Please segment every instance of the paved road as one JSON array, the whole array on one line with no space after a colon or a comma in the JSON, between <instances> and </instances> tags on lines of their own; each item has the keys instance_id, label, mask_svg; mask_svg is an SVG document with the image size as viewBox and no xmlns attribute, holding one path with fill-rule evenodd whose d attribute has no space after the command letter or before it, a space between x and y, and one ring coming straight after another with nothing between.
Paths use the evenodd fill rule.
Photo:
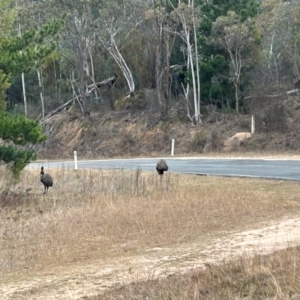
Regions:
<instances>
[{"instance_id":1,"label":"paved road","mask_svg":"<svg viewBox=\"0 0 300 300\"><path fill-rule=\"evenodd\" d=\"M300 160L247 159L227 158L165 158L169 166L169 171L188 174L226 176L259 177L257 178L269 178L300 181ZM101 169L124 169L133 170L139 168L143 170L155 170L155 166L158 160L157 158L140 158L138 159L122 159L78 161L78 168ZM64 162L48 162L43 164L47 168L55 168L59 167L74 168L74 161L66 161ZM28 167L40 167L42 163L31 163Z\"/></svg>"}]
</instances>

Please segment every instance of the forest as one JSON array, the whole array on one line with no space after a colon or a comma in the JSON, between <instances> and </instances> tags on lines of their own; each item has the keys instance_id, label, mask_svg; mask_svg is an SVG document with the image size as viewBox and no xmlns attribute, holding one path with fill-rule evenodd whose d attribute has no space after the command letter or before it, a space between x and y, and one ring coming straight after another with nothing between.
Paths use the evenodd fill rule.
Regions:
<instances>
[{"instance_id":1,"label":"forest","mask_svg":"<svg viewBox=\"0 0 300 300\"><path fill-rule=\"evenodd\" d=\"M300 3L295 0L118 0L72 0L22 0L2 0L0 6L0 107L14 113L23 114L27 117L42 120L62 108L66 110L76 107L85 117L92 112L103 112L110 110L148 110L167 118L172 110L182 111L186 117L186 121L195 124L202 124L202 111L209 107L225 112L246 113L249 100L264 95L270 95L282 100L288 91L297 87L300 62Z\"/></svg>"}]
</instances>

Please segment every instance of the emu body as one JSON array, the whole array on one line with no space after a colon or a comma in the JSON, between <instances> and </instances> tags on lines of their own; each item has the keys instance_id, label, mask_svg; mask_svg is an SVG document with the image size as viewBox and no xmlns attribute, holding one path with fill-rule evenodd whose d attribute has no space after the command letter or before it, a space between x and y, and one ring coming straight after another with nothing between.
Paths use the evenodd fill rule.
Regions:
<instances>
[{"instance_id":1,"label":"emu body","mask_svg":"<svg viewBox=\"0 0 300 300\"><path fill-rule=\"evenodd\" d=\"M160 159L162 160L159 160L156 166L156 169L159 175L163 176L163 173L166 171L168 171L168 166L165 160L164 159Z\"/></svg>"},{"instance_id":2,"label":"emu body","mask_svg":"<svg viewBox=\"0 0 300 300\"><path fill-rule=\"evenodd\" d=\"M41 167L40 179L44 186L44 194L47 194L48 192L48 188L53 186L53 179L50 174L46 173L44 173L44 167Z\"/></svg>"}]
</instances>

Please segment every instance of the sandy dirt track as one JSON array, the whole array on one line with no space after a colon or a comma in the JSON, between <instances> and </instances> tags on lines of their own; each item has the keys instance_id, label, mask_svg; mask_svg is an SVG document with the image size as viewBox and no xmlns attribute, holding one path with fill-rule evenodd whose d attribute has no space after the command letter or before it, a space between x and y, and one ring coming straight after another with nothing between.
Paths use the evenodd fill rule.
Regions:
<instances>
[{"instance_id":1,"label":"sandy dirt track","mask_svg":"<svg viewBox=\"0 0 300 300\"><path fill-rule=\"evenodd\" d=\"M224 260L236 258L242 255L252 256L256 254L268 254L275 251L300 244L300 218L287 219L261 224L261 228L241 232L231 233L206 245L200 244L187 244L177 248L155 248L146 250L143 255L127 257L105 261L98 260L85 262L53 269L42 273L28 275L27 279L6 279L0 282L0 291L1 299L80 299L85 296L92 296L114 287L128 284L133 282L151 279L172 274L182 274L192 269L199 268L205 268L210 265L218 264Z\"/></svg>"}]
</instances>

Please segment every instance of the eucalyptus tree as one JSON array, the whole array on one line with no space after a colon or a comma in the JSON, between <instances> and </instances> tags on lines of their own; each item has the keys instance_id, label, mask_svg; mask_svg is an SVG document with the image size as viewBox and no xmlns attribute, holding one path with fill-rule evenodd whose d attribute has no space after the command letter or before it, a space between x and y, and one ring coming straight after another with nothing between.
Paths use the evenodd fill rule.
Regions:
<instances>
[{"instance_id":1,"label":"eucalyptus tree","mask_svg":"<svg viewBox=\"0 0 300 300\"><path fill-rule=\"evenodd\" d=\"M62 24L61 20L58 20L53 17L46 18L44 13L42 13L41 3L37 1L12 1L11 6L15 12L15 19L12 28L13 36L18 36L19 40L27 41L22 45L19 42L19 56L23 58L23 63L24 67L22 67L22 63L16 71L11 73L15 76L22 75L22 81L24 104L25 115L27 115L27 104L24 73L29 74L36 72L38 76L40 88L39 87L42 104L42 115L44 115L44 108L42 78L42 67L45 62L45 58L53 52L57 44L58 33L61 28ZM17 83L16 79L13 83ZM11 87L14 88L15 84Z\"/></svg>"},{"instance_id":2,"label":"eucalyptus tree","mask_svg":"<svg viewBox=\"0 0 300 300\"><path fill-rule=\"evenodd\" d=\"M116 64L117 64L126 80L129 90L128 94L129 98L134 93L136 88L133 73L127 62L125 57L122 53L122 49L127 45L130 44L134 36L136 29L140 26L143 21L142 13L147 5L144 0L115 0L113 1L105 1L98 10L99 16L97 19L97 28L96 35L98 39L113 58Z\"/></svg>"},{"instance_id":3,"label":"eucalyptus tree","mask_svg":"<svg viewBox=\"0 0 300 300\"><path fill-rule=\"evenodd\" d=\"M68 68L65 68L69 74L70 93L73 93L73 98L79 105L84 115L89 114L91 104L93 95L98 99L100 92L95 81L99 80L103 80L103 76L111 77L118 65L129 87L129 95L135 92L135 83L133 73L127 62L126 55L124 55L124 48L130 48L134 49L130 43L136 37L136 33L139 25L142 20L142 7L146 6L151 4L144 1L122 1L118 0L110 1L104 1L92 0L86 1L80 0L76 1L64 0L34 1L34 0L27 3L36 3L35 7L38 8L34 12L35 16L49 19L51 15L60 16L66 14L65 21L65 25L61 33L61 38L56 52L62 56L62 62Z\"/></svg>"},{"instance_id":4,"label":"eucalyptus tree","mask_svg":"<svg viewBox=\"0 0 300 300\"><path fill-rule=\"evenodd\" d=\"M50 0L41 6L47 6L48 13L58 15L66 14L65 21L65 25L61 33L61 39L57 51L63 58L65 65L69 64L69 82L74 101L76 101L80 107L83 114L88 115L91 109L90 105L93 99L93 94L98 100L100 92L95 81L103 79L103 75L111 73L105 77L110 77L115 70L115 66L109 65L109 61L105 62L107 55L103 55L103 46L120 68L128 83L129 89L129 93L134 93L135 87L133 76L131 71L122 53L122 43L130 43L130 35L133 28L139 24L130 22L135 15L133 7L138 7L137 1L132 1L131 7L127 1L122 2L116 0L112 1L98 1L94 0L86 1L80 0L76 1L64 0Z\"/></svg>"},{"instance_id":5,"label":"eucalyptus tree","mask_svg":"<svg viewBox=\"0 0 300 300\"><path fill-rule=\"evenodd\" d=\"M76 100L82 112L85 115L89 113L88 101L88 96L86 92L86 88L90 81L94 79L94 71L91 72L91 64L93 64L93 60L91 57L91 48L93 44L94 29L90 1L48 0L50 1L38 3L38 8L35 13L38 17L39 13L48 19L55 15L64 20L64 25L60 33L60 38L56 52L61 55L62 58L60 62L64 66L65 70L62 70L61 66L59 66L61 74L59 82L66 81L63 86L70 86L69 93L73 93L74 103Z\"/></svg>"},{"instance_id":6,"label":"eucalyptus tree","mask_svg":"<svg viewBox=\"0 0 300 300\"><path fill-rule=\"evenodd\" d=\"M262 2L261 7L261 13L257 20L257 23L264 36L263 45L264 61L266 65L264 69L267 74L271 82L277 81L277 88L283 85L283 78L286 78L287 84L292 81L292 77L297 79L300 78L300 22L299 18L300 10L300 5L299 1L289 1L267 0Z\"/></svg>"},{"instance_id":7,"label":"eucalyptus tree","mask_svg":"<svg viewBox=\"0 0 300 300\"><path fill-rule=\"evenodd\" d=\"M199 59L197 35L197 30L200 24L201 18L200 11L200 7L195 5L195 0L188 0L187 3L179 1L178 0L177 7L174 6L171 0L168 1L173 6L173 11L171 15L173 20L181 24L181 31L179 31L179 35L184 42L186 47L187 68L191 75L193 91L193 102L194 114L192 118L188 111L188 115L194 123L199 124L201 123L200 104L200 97L201 91L200 80ZM189 87L189 83L188 81L185 90L184 88L186 101L188 102Z\"/></svg>"},{"instance_id":8,"label":"eucalyptus tree","mask_svg":"<svg viewBox=\"0 0 300 300\"><path fill-rule=\"evenodd\" d=\"M65 21L60 32L60 38L57 42L57 46L53 52L41 63L38 59L35 63L42 106L42 117L45 112L42 92L44 89L42 72L43 68L51 72L45 75L47 81L51 82L50 76L54 76L56 93L55 98L59 101L58 97L59 93L58 86L67 90L69 94L72 94L72 87L75 101L79 104L84 114L87 112L86 101L87 99L85 90L88 83L86 79L88 55L88 50L87 41L92 35L93 26L91 26L90 15L90 7L86 1L78 1L56 0L42 1L34 0L30 1L22 0L19 11L19 21L22 25L22 28L35 28L38 30L43 23L51 21L55 17Z\"/></svg>"},{"instance_id":9,"label":"eucalyptus tree","mask_svg":"<svg viewBox=\"0 0 300 300\"><path fill-rule=\"evenodd\" d=\"M231 67L230 79L233 83L235 88L235 92L236 112L239 113L239 101L241 96L240 91L240 82L242 73L245 67L251 60L251 54L256 44L255 35L255 31L253 28L251 20L247 20L241 23L241 17L234 12L233 11L229 11L226 16L221 16L213 23L212 30L212 39L213 43L219 45L227 51L229 55L231 63Z\"/></svg>"},{"instance_id":10,"label":"eucalyptus tree","mask_svg":"<svg viewBox=\"0 0 300 300\"><path fill-rule=\"evenodd\" d=\"M235 97L235 89L233 84L230 84L228 72L230 72L231 60L228 53L220 46L211 42L212 29L212 25L219 16L226 16L228 11L233 11L240 16L240 21L243 22L250 18L254 19L259 13L260 3L265 1L251 0L195 0L195 4L201 6L201 18L200 25L197 31L198 43L198 48L201 49L201 62L200 60L201 70L200 76L201 78L201 103L205 104L212 103L219 107L223 107L225 103L229 109L231 106L231 99ZM248 73L244 72L241 81L242 85L240 86L242 90L247 86L246 82L248 81Z\"/></svg>"},{"instance_id":11,"label":"eucalyptus tree","mask_svg":"<svg viewBox=\"0 0 300 300\"><path fill-rule=\"evenodd\" d=\"M171 71L174 66L171 66L171 58L176 40L178 40L178 32L177 32L179 25L174 22L170 16L170 15L173 10L172 6L168 0L155 0L152 4L143 14L144 27L143 34L147 37L148 43L151 47L150 48L154 71L154 78L152 87L155 87L160 111L164 116L168 116L171 86L172 80L171 75Z\"/></svg>"}]
</instances>

